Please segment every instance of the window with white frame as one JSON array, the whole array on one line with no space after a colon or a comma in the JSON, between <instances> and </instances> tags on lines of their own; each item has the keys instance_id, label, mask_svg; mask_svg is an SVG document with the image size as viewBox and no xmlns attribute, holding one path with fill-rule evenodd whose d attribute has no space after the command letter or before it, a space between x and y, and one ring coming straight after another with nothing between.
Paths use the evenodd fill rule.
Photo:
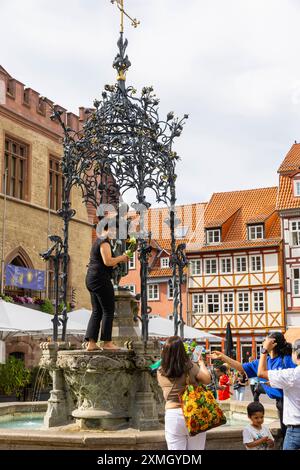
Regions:
<instances>
[{"instance_id":1,"label":"window with white frame","mask_svg":"<svg viewBox=\"0 0 300 470\"><path fill-rule=\"evenodd\" d=\"M295 197L299 197L300 195L300 180L294 180L294 195Z\"/></svg>"},{"instance_id":2,"label":"window with white frame","mask_svg":"<svg viewBox=\"0 0 300 470\"><path fill-rule=\"evenodd\" d=\"M263 239L264 235L264 229L263 224L258 224L260 225L252 225L248 226L248 239L250 240Z\"/></svg>"},{"instance_id":3,"label":"window with white frame","mask_svg":"<svg viewBox=\"0 0 300 470\"><path fill-rule=\"evenodd\" d=\"M255 256L251 256L250 259L251 271L254 272L258 272L262 271L262 256L260 255L253 255Z\"/></svg>"},{"instance_id":4,"label":"window with white frame","mask_svg":"<svg viewBox=\"0 0 300 470\"><path fill-rule=\"evenodd\" d=\"M192 295L192 311L195 313L205 313L204 296L204 294L194 293Z\"/></svg>"},{"instance_id":5,"label":"window with white frame","mask_svg":"<svg viewBox=\"0 0 300 470\"><path fill-rule=\"evenodd\" d=\"M220 243L221 239L221 230L219 229L213 229L211 230L206 230L207 245L208 244L215 244Z\"/></svg>"},{"instance_id":6,"label":"window with white frame","mask_svg":"<svg viewBox=\"0 0 300 470\"><path fill-rule=\"evenodd\" d=\"M300 268L294 268L292 269L293 279L293 293L295 296L299 296L300 294Z\"/></svg>"},{"instance_id":7,"label":"window with white frame","mask_svg":"<svg viewBox=\"0 0 300 470\"><path fill-rule=\"evenodd\" d=\"M220 311L220 294L216 293L211 293L213 294L207 294L207 309L208 313L219 313Z\"/></svg>"},{"instance_id":8,"label":"window with white frame","mask_svg":"<svg viewBox=\"0 0 300 470\"><path fill-rule=\"evenodd\" d=\"M159 284L148 284L148 300L159 300Z\"/></svg>"},{"instance_id":9,"label":"window with white frame","mask_svg":"<svg viewBox=\"0 0 300 470\"><path fill-rule=\"evenodd\" d=\"M190 263L190 275L195 276L200 275L201 273L201 260L199 259L195 260L191 260Z\"/></svg>"},{"instance_id":10,"label":"window with white frame","mask_svg":"<svg viewBox=\"0 0 300 470\"><path fill-rule=\"evenodd\" d=\"M167 287L167 291L168 299L173 299L174 294L173 283L171 279L168 282Z\"/></svg>"},{"instance_id":11,"label":"window with white frame","mask_svg":"<svg viewBox=\"0 0 300 470\"><path fill-rule=\"evenodd\" d=\"M170 261L169 257L164 257L160 258L160 267L163 268L169 268L169 261Z\"/></svg>"},{"instance_id":12,"label":"window with white frame","mask_svg":"<svg viewBox=\"0 0 300 470\"><path fill-rule=\"evenodd\" d=\"M292 221L291 224L292 241L292 245L295 246L299 246L300 244L300 221Z\"/></svg>"},{"instance_id":13,"label":"window with white frame","mask_svg":"<svg viewBox=\"0 0 300 470\"><path fill-rule=\"evenodd\" d=\"M238 295L238 312L241 313L247 313L250 311L249 294L248 292L239 292Z\"/></svg>"},{"instance_id":14,"label":"window with white frame","mask_svg":"<svg viewBox=\"0 0 300 470\"><path fill-rule=\"evenodd\" d=\"M205 259L205 273L208 274L217 274L217 259L215 258L211 259Z\"/></svg>"},{"instance_id":15,"label":"window with white frame","mask_svg":"<svg viewBox=\"0 0 300 470\"><path fill-rule=\"evenodd\" d=\"M232 293L223 293L223 312L226 313L234 312L234 294Z\"/></svg>"},{"instance_id":16,"label":"window with white frame","mask_svg":"<svg viewBox=\"0 0 300 470\"><path fill-rule=\"evenodd\" d=\"M264 291L254 291L253 294L253 311L256 312L264 312L265 310Z\"/></svg>"},{"instance_id":17,"label":"window with white frame","mask_svg":"<svg viewBox=\"0 0 300 470\"><path fill-rule=\"evenodd\" d=\"M227 258L221 258L221 273L224 274L228 273L232 273L232 259L229 257L225 257Z\"/></svg>"},{"instance_id":18,"label":"window with white frame","mask_svg":"<svg viewBox=\"0 0 300 470\"><path fill-rule=\"evenodd\" d=\"M247 257L245 256L240 256L242 257L237 257L235 258L236 272L241 273L247 272Z\"/></svg>"},{"instance_id":19,"label":"window with white frame","mask_svg":"<svg viewBox=\"0 0 300 470\"><path fill-rule=\"evenodd\" d=\"M125 285L125 287L129 289L131 293L135 294L136 293L136 289L135 285L129 284L131 285Z\"/></svg>"},{"instance_id":20,"label":"window with white frame","mask_svg":"<svg viewBox=\"0 0 300 470\"><path fill-rule=\"evenodd\" d=\"M135 269L136 265L135 258L135 253L133 253L132 259L131 257L128 261L128 269L133 270L131 269Z\"/></svg>"}]
</instances>

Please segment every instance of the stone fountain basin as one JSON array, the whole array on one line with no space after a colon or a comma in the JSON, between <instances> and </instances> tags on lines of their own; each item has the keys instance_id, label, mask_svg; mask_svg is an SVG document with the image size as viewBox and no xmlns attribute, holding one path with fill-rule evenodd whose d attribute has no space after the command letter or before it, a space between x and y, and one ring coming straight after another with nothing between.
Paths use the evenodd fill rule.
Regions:
<instances>
[{"instance_id":1,"label":"stone fountain basin","mask_svg":"<svg viewBox=\"0 0 300 470\"><path fill-rule=\"evenodd\" d=\"M81 430L77 423L65 426L54 427L50 429L24 430L4 429L0 431L0 449L5 450L11 449L26 450L98 450L166 450L163 424L160 429L152 431L142 431L132 428L117 431ZM222 426L207 432L206 450L237 450L244 449L242 441L242 431L245 426ZM0 415L19 413L46 412L48 402L18 403L0 403ZM235 417L247 423L246 410L247 402L230 401L222 404L223 409L228 417ZM280 440L280 429L275 405L265 404L265 411L266 422L273 433L277 448Z\"/></svg>"}]
</instances>

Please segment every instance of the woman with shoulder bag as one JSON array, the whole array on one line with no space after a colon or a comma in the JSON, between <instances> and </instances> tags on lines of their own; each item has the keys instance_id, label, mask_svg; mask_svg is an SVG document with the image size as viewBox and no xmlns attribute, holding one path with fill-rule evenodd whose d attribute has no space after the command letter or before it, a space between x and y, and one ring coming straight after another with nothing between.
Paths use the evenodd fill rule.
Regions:
<instances>
[{"instance_id":1,"label":"woman with shoulder bag","mask_svg":"<svg viewBox=\"0 0 300 470\"><path fill-rule=\"evenodd\" d=\"M184 392L188 377L189 383L196 386L200 384L209 384L211 381L211 375L205 365L200 353L197 364L192 362L186 353L182 339L176 335L167 339L162 351L162 362L157 374L158 382L163 391L166 404L165 407L165 432L167 444L169 450L204 450L206 438L206 433L204 432L192 437L189 435L182 410L180 400L180 395Z\"/></svg>"}]
</instances>

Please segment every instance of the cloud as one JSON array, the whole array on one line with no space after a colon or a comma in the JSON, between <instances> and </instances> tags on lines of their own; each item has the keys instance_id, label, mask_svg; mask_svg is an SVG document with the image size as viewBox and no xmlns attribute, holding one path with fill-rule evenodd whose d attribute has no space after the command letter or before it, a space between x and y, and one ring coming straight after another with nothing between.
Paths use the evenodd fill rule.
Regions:
<instances>
[{"instance_id":1,"label":"cloud","mask_svg":"<svg viewBox=\"0 0 300 470\"><path fill-rule=\"evenodd\" d=\"M209 199L213 191L235 190L277 184L277 168L299 133L298 126L300 111L300 74L298 29L300 12L299 2L295 0L192 0L131 0L126 7L130 14L142 22L136 30L126 23L126 35L129 40L128 52L132 65L128 73L128 82L139 89L151 83L160 99L162 116L172 109L178 116L188 112L190 116L181 139L176 142L176 149L182 158L178 173L178 201L182 203ZM75 112L79 106L90 106L94 98L100 95L103 85L114 82L116 74L111 65L117 49L119 19L117 9L107 0L26 0L1 0L1 23L0 40L2 45L1 64L15 77L63 106Z\"/></svg>"}]
</instances>

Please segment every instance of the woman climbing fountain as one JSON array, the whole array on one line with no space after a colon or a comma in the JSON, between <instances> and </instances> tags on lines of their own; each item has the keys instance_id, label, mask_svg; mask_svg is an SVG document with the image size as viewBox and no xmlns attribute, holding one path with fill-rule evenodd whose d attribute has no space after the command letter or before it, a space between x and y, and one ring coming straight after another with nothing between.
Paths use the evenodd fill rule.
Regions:
<instances>
[{"instance_id":1,"label":"woman climbing fountain","mask_svg":"<svg viewBox=\"0 0 300 470\"><path fill-rule=\"evenodd\" d=\"M85 337L87 342L86 351L102 350L100 349L115 351L119 349L112 341L112 332L115 304L114 288L111 280L114 268L121 262L126 263L130 257L125 254L114 258L112 254L111 239L115 238L115 228L112 223L107 223L104 227L101 233L97 233L97 239L92 246L86 279L86 286L90 293L92 306L92 313L88 325ZM100 338L104 343L101 349L97 344L100 328L101 322L101 334ZM102 219L103 218L99 218L99 223Z\"/></svg>"}]
</instances>

